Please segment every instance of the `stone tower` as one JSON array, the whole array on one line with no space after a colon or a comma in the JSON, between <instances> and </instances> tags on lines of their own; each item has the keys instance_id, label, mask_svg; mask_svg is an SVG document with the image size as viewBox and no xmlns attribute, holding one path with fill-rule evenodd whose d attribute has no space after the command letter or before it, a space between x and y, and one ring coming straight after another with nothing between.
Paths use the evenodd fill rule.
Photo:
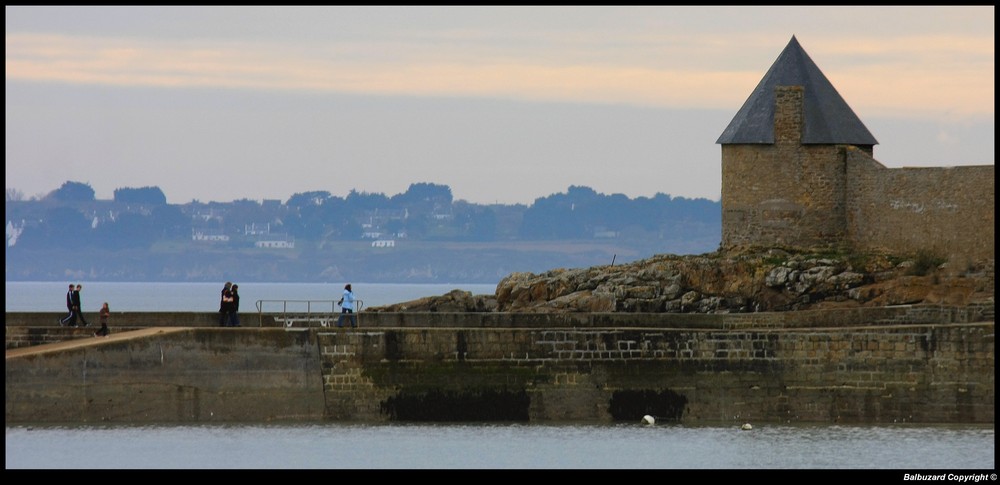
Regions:
<instances>
[{"instance_id":1,"label":"stone tower","mask_svg":"<svg viewBox=\"0 0 1000 485\"><path fill-rule=\"evenodd\" d=\"M871 158L876 140L802 48L794 35L717 141L722 147L722 249L756 246L800 247L839 246L848 243L846 151L851 145Z\"/></svg>"}]
</instances>

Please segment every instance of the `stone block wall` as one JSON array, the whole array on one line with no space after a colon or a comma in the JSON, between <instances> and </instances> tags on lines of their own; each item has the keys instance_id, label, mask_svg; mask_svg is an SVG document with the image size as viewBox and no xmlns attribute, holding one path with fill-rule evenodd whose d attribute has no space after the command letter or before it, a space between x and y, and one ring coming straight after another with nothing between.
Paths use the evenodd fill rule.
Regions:
<instances>
[{"instance_id":1,"label":"stone block wall","mask_svg":"<svg viewBox=\"0 0 1000 485\"><path fill-rule=\"evenodd\" d=\"M798 150L780 146L750 145L727 145L722 147L723 157L722 168L723 176L722 199L723 222L722 227L722 247L749 246L792 246L809 247L828 244L832 240L844 239L845 231L843 165L836 146L822 145L811 146Z\"/></svg>"},{"instance_id":2,"label":"stone block wall","mask_svg":"<svg viewBox=\"0 0 1000 485\"><path fill-rule=\"evenodd\" d=\"M932 167L887 169L863 152L846 148L848 190L847 205L848 237L858 248L915 252L926 250L945 257L980 260L994 257L994 166Z\"/></svg>"},{"instance_id":3,"label":"stone block wall","mask_svg":"<svg viewBox=\"0 0 1000 485\"><path fill-rule=\"evenodd\" d=\"M980 307L925 306L776 313L713 315L709 318L611 314L534 316L529 321L512 314L373 314L359 330L315 327L201 328L165 327L140 338L95 339L64 346L46 346L35 352L9 350L6 362L6 413L7 423L351 421L552 421L637 422L646 413L668 422L859 422L991 423L994 418L994 327L991 304Z\"/></svg>"},{"instance_id":4,"label":"stone block wall","mask_svg":"<svg viewBox=\"0 0 1000 485\"><path fill-rule=\"evenodd\" d=\"M44 351L6 359L5 372L7 423L192 423L289 421L320 418L325 410L320 364L315 337L307 331L287 331L280 329L259 329L249 332L181 328L164 330L152 336L132 339L111 339L91 338L87 345Z\"/></svg>"},{"instance_id":5,"label":"stone block wall","mask_svg":"<svg viewBox=\"0 0 1000 485\"><path fill-rule=\"evenodd\" d=\"M632 407L665 421L694 422L736 421L825 422L993 422L993 325L860 327L850 330L663 330L641 329L542 330L452 329L427 330L402 341L395 356L329 356L324 369L342 369L350 375L342 380L338 370L328 380L327 390L341 397L331 411L336 419L389 420L380 405L399 396L450 395L455 407L485 392L524 392L528 397L523 411L529 421L586 420L606 422L641 419L641 415L615 415L612 403L618 395L648 396ZM398 341L390 332L368 332L367 337L339 335L328 336L331 342L344 339ZM670 395L673 399L663 404L647 397Z\"/></svg>"}]
</instances>

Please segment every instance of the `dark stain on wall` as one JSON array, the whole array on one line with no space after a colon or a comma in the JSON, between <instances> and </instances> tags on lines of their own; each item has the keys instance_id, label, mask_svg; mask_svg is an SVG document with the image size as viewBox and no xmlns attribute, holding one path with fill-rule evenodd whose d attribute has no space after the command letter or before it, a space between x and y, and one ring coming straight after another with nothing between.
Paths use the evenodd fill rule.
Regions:
<instances>
[{"instance_id":1,"label":"dark stain on wall","mask_svg":"<svg viewBox=\"0 0 1000 485\"><path fill-rule=\"evenodd\" d=\"M933 332L933 328L925 334L920 336L919 340L920 348L925 352L933 353L936 349L936 345L935 345L937 341L934 337Z\"/></svg>"},{"instance_id":2,"label":"dark stain on wall","mask_svg":"<svg viewBox=\"0 0 1000 485\"><path fill-rule=\"evenodd\" d=\"M402 357L402 336L399 332L391 331L386 331L384 336L385 348L385 358L389 361L399 361Z\"/></svg>"},{"instance_id":3,"label":"dark stain on wall","mask_svg":"<svg viewBox=\"0 0 1000 485\"><path fill-rule=\"evenodd\" d=\"M458 362L464 362L468 351L468 345L466 332L460 331L456 333L456 354Z\"/></svg>"}]
</instances>

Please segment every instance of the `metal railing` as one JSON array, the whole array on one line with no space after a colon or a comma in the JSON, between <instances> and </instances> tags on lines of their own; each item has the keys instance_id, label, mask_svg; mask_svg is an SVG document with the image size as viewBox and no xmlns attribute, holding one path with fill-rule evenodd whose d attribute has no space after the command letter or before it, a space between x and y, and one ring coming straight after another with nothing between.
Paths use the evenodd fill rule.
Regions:
<instances>
[{"instance_id":1,"label":"metal railing","mask_svg":"<svg viewBox=\"0 0 1000 485\"><path fill-rule=\"evenodd\" d=\"M259 326L262 326L264 313L274 314L275 321L279 321L286 327L291 327L297 323L303 323L307 325L314 322L323 327L331 325L342 315L341 311L337 310L338 300L256 300L256 306L259 317ZM364 306L363 300L355 300L355 318Z\"/></svg>"}]
</instances>

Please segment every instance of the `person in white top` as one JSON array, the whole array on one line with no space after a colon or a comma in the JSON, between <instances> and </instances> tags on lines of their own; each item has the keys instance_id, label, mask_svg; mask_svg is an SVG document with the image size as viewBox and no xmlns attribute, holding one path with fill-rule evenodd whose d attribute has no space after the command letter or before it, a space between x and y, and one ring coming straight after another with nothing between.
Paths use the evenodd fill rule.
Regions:
<instances>
[{"instance_id":1,"label":"person in white top","mask_svg":"<svg viewBox=\"0 0 1000 485\"><path fill-rule=\"evenodd\" d=\"M351 328L357 328L357 318L354 313L355 307L355 297L352 290L351 284L347 284L344 289L342 297L338 302L342 309L342 313L338 320L337 325L338 329L343 327L343 321L345 316L349 317L351 321Z\"/></svg>"}]
</instances>

